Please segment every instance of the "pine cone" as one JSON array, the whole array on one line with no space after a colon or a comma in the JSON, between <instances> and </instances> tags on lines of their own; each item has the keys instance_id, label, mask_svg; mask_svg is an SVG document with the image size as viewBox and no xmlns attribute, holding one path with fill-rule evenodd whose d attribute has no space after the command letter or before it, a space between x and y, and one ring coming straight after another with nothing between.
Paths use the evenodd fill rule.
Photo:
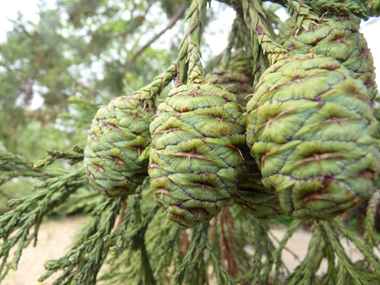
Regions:
<instances>
[{"instance_id":1,"label":"pine cone","mask_svg":"<svg viewBox=\"0 0 380 285\"><path fill-rule=\"evenodd\" d=\"M247 156L243 156L246 158L249 169L247 176L238 183L238 191L233 197L234 202L242 207L250 214L254 216L259 219L265 220L275 218L285 214L276 196L273 191L266 188L261 182L262 176L258 168L256 163L251 157L251 159Z\"/></svg>"},{"instance_id":2,"label":"pine cone","mask_svg":"<svg viewBox=\"0 0 380 285\"><path fill-rule=\"evenodd\" d=\"M263 186L276 191L282 207L297 219L328 219L345 212L359 204L363 200L370 198L376 185L374 178L380 170L380 154L374 138L377 134L377 123L369 104L370 97L369 92L362 82L352 77L352 73L332 58L308 54L294 56L272 65L263 75L252 98L247 105L247 143L251 149L251 153L259 164L263 178Z\"/></svg>"},{"instance_id":3,"label":"pine cone","mask_svg":"<svg viewBox=\"0 0 380 285\"><path fill-rule=\"evenodd\" d=\"M151 178L151 186L155 193L155 200L166 209L168 217L183 228L191 227L197 224L207 222L219 213L221 209L231 201L231 195L237 192L237 181L246 174L245 163L239 148L245 145L242 111L241 106L237 103L234 95L216 85L207 83L203 85L197 84L184 85L171 90L165 102L159 106L157 115L150 127L153 148L150 153L149 174Z\"/></svg>"},{"instance_id":4,"label":"pine cone","mask_svg":"<svg viewBox=\"0 0 380 285\"><path fill-rule=\"evenodd\" d=\"M246 52L242 49L240 49L232 53L228 68L222 67L218 70L212 73L207 75L205 78L206 81L212 83L217 84L224 88L231 93L236 94L237 99L244 108L247 102L244 100L247 95L252 92L253 80L252 70L253 68L253 57Z\"/></svg>"},{"instance_id":5,"label":"pine cone","mask_svg":"<svg viewBox=\"0 0 380 285\"><path fill-rule=\"evenodd\" d=\"M331 57L339 61L345 67L354 72L354 77L360 79L370 91L371 95L371 105L377 94L377 87L375 81L375 75L373 62L373 58L363 35L359 32L360 24L360 19L354 17L342 16L340 17L330 16L330 18L321 18L322 24L310 24L308 31L303 30L295 36L291 37L284 45L289 51L290 55L311 53Z\"/></svg>"},{"instance_id":6,"label":"pine cone","mask_svg":"<svg viewBox=\"0 0 380 285\"><path fill-rule=\"evenodd\" d=\"M252 159L248 150L244 156L246 159L246 165L249 170L248 175L239 181L236 194L232 195L235 203L243 207L249 213L260 219L269 219L274 218L284 213L276 197L272 191L266 189L261 182L261 174L257 167L256 162ZM252 64L253 58L241 48L232 54L228 68L221 67L220 69L206 76L206 81L218 84L226 90L236 95L239 102L243 107L248 102L244 100L248 94L252 92L253 79L252 72L253 67Z\"/></svg>"},{"instance_id":7,"label":"pine cone","mask_svg":"<svg viewBox=\"0 0 380 285\"><path fill-rule=\"evenodd\" d=\"M138 158L142 151L147 147L150 142L149 126L150 122L150 118L154 115L153 110L146 106L146 102L132 96L123 96L115 99L105 106L100 107L93 121L89 134L87 144L85 151L84 165L91 184L96 190L109 197L114 197L132 194L142 181L147 174L147 162L140 162Z\"/></svg>"}]
</instances>

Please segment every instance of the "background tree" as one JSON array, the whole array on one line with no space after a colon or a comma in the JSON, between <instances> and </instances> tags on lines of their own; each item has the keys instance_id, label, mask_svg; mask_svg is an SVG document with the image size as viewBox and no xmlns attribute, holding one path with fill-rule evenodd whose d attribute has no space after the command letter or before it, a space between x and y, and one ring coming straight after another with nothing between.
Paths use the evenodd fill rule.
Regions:
<instances>
[{"instance_id":1,"label":"background tree","mask_svg":"<svg viewBox=\"0 0 380 285\"><path fill-rule=\"evenodd\" d=\"M112 3L108 1L58 1L55 9L50 9L41 1L39 14L40 20L36 24L25 19L20 14L14 22L14 29L8 33L7 41L0 45L0 65L3 69L0 73L1 88L0 103L0 118L5 123L0 126L0 139L9 151L20 154L31 160L41 156L49 149L69 150L75 143L84 148L86 141L87 131L98 106L107 102L112 98L131 92L145 84L161 71L160 67L168 65L174 59L181 36L176 36L182 22L186 6L184 1L177 1L175 5L170 5L166 2L154 1L125 1ZM5 187L4 191L12 197L29 193L30 179L22 179ZM173 35L169 42L161 38L170 28ZM30 106L35 101L42 101L41 107ZM2 206L1 211L7 209Z\"/></svg>"}]
</instances>

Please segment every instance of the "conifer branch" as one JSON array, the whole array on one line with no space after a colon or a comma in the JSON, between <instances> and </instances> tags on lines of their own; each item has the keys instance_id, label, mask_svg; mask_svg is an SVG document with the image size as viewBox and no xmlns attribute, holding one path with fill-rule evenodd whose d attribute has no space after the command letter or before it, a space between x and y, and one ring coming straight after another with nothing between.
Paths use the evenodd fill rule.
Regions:
<instances>
[{"instance_id":1,"label":"conifer branch","mask_svg":"<svg viewBox=\"0 0 380 285\"><path fill-rule=\"evenodd\" d=\"M67 153L56 150L52 151L53 150L47 150L46 152L49 157L44 160L41 160L35 163L34 166L35 169L39 169L45 167L46 167L52 164L58 159L69 159L69 165L73 165L82 161L84 157L83 152L79 154ZM72 149L78 150L77 151L77 152L81 150L77 147L77 146Z\"/></svg>"},{"instance_id":2,"label":"conifer branch","mask_svg":"<svg viewBox=\"0 0 380 285\"><path fill-rule=\"evenodd\" d=\"M165 32L173 28L173 27L177 22L183 16L185 12L187 7L186 5L182 5L182 6L174 16L170 19L168 24L165 27L143 46L133 54L132 59L128 62L128 66L132 64L136 61L137 57L141 55L144 51L147 48L163 35Z\"/></svg>"},{"instance_id":3,"label":"conifer branch","mask_svg":"<svg viewBox=\"0 0 380 285\"><path fill-rule=\"evenodd\" d=\"M299 30L301 28L307 31L309 28L310 23L314 21L319 21L319 17L315 12L315 10L312 10L310 6L299 0L288 0L287 3L288 12L294 17L297 26Z\"/></svg>"},{"instance_id":4,"label":"conifer branch","mask_svg":"<svg viewBox=\"0 0 380 285\"><path fill-rule=\"evenodd\" d=\"M228 36L228 40L227 45L222 54L221 64L220 64L223 69L227 69L230 61L231 56L231 52L236 43L237 39L236 40L237 36L236 35L239 29L239 21L238 17L236 17L233 22L231 30Z\"/></svg>"},{"instance_id":5,"label":"conifer branch","mask_svg":"<svg viewBox=\"0 0 380 285\"><path fill-rule=\"evenodd\" d=\"M38 230L44 216L52 212L58 206L65 202L69 196L75 192L81 187L85 185L88 181L84 174L84 168L68 174L48 179L36 187L40 190L33 196L22 198L9 200L8 205L15 208L0 217L0 236L4 241L1 246L0 255L2 258L2 263L0 267L0 281L4 278L10 269L17 270L17 266L23 249L33 240L36 245ZM11 249L16 245L18 246L13 258L8 264L7 261ZM30 229L35 226L33 234L30 234Z\"/></svg>"},{"instance_id":6,"label":"conifer branch","mask_svg":"<svg viewBox=\"0 0 380 285\"><path fill-rule=\"evenodd\" d=\"M280 44L276 43L269 31L265 20L266 16L264 11L259 0L244 0L243 5L244 17L251 32L251 37L253 41L257 40L261 47L263 51L263 53L267 55L270 65L286 57L287 50L283 48ZM258 47L255 43L253 46L253 55L258 51Z\"/></svg>"},{"instance_id":7,"label":"conifer branch","mask_svg":"<svg viewBox=\"0 0 380 285\"><path fill-rule=\"evenodd\" d=\"M157 214L152 222L149 226L145 239L148 251L151 252L151 259L155 261L152 265L153 274L162 282L170 283L168 268L172 265L174 259L174 265L175 269L178 267L180 251L181 233L186 235L186 231L182 231L169 220L166 217L166 211L161 210Z\"/></svg>"},{"instance_id":8,"label":"conifer branch","mask_svg":"<svg viewBox=\"0 0 380 285\"><path fill-rule=\"evenodd\" d=\"M254 260L252 265L252 269L250 273L239 280L239 283L243 282L247 282L252 280L252 284L258 284L260 280L260 276L262 268L262 258L263 258L261 246L260 240L261 242L262 237L265 233L262 232L262 228L261 226L260 228L259 221L251 217L250 220L252 225L251 238L251 243L253 246L255 251L254 256Z\"/></svg>"},{"instance_id":9,"label":"conifer branch","mask_svg":"<svg viewBox=\"0 0 380 285\"><path fill-rule=\"evenodd\" d=\"M99 193L90 188L81 188L76 192L69 197L65 203L61 205L56 208L56 212L61 213L68 214L66 215L80 212L84 212L86 213L90 212L100 203L102 196L99 195Z\"/></svg>"},{"instance_id":10,"label":"conifer branch","mask_svg":"<svg viewBox=\"0 0 380 285\"><path fill-rule=\"evenodd\" d=\"M215 255L214 250L213 252L212 248L207 239L207 236L204 236L206 247L211 258L212 263L213 265L214 271L218 284L237 284L236 280L235 280L223 266L219 257Z\"/></svg>"},{"instance_id":11,"label":"conifer branch","mask_svg":"<svg viewBox=\"0 0 380 285\"><path fill-rule=\"evenodd\" d=\"M207 238L207 234L208 224L202 224L194 229L193 235L189 249L181 264L172 277L173 281L173 285L179 285L184 283L189 284L203 284L203 279L207 278L207 274L204 263L204 251L207 250L213 264L214 272L217 278L218 284L236 284L236 280L231 276L229 274L226 269L222 266L220 258L216 256ZM198 276L194 276L193 271L198 270Z\"/></svg>"},{"instance_id":12,"label":"conifer branch","mask_svg":"<svg viewBox=\"0 0 380 285\"><path fill-rule=\"evenodd\" d=\"M99 95L100 95L103 97L109 98L109 95L108 95L101 90L99 89L94 89L93 87L89 86L78 80L78 78L69 72L68 73L68 74L75 83L76 87L80 87L92 94L95 97Z\"/></svg>"},{"instance_id":13,"label":"conifer branch","mask_svg":"<svg viewBox=\"0 0 380 285\"><path fill-rule=\"evenodd\" d=\"M101 203L92 212L93 217L89 224L82 230L82 234L73 245L68 253L58 260L49 260L45 263L45 267L48 271L38 280L42 281L49 277L55 272L59 270L64 270L61 276L53 283L58 285L65 284L71 280L75 280L81 284L95 284L100 269L106 260L109 253L113 253L113 257L109 261L111 264L115 262L122 252L128 249L130 253L140 252L141 264L137 264L144 274L137 277L139 279L149 280L148 284L154 284L154 277L150 266L145 244L144 237L147 227L157 212L158 206L155 206L149 211L143 215L140 209L140 192L147 184L148 180L146 178L144 182L137 190L134 198L125 211L120 224L117 221L117 217L122 208L124 197L109 199L104 197Z\"/></svg>"},{"instance_id":14,"label":"conifer branch","mask_svg":"<svg viewBox=\"0 0 380 285\"><path fill-rule=\"evenodd\" d=\"M282 262L281 255L287 243L292 236L295 232L301 223L302 222L298 220L294 220L291 224L286 233L273 253L273 258L276 262L276 272L280 267ZM268 260L263 264L262 280L265 285L265 282L268 282L269 276L270 273L272 269L273 263Z\"/></svg>"},{"instance_id":15,"label":"conifer branch","mask_svg":"<svg viewBox=\"0 0 380 285\"><path fill-rule=\"evenodd\" d=\"M173 62L167 70L156 77L155 77L151 83L141 88L137 91L136 91L131 95L136 96L141 100L146 100L151 104L153 105L153 99L162 92L162 91L177 75L177 62Z\"/></svg>"},{"instance_id":16,"label":"conifer branch","mask_svg":"<svg viewBox=\"0 0 380 285\"><path fill-rule=\"evenodd\" d=\"M295 18L297 27L304 29L307 31L311 22L315 21L319 22L320 18L323 14L327 13L331 15L341 15L339 16L348 15L354 15L361 18L361 19L368 20L370 15L374 17L375 13L373 9L368 9L367 4L372 1L338 1L320 0L312 1L290 0L275 0L271 2L280 4L288 8L288 13ZM380 4L378 4L378 8L380 12Z\"/></svg>"},{"instance_id":17,"label":"conifer branch","mask_svg":"<svg viewBox=\"0 0 380 285\"><path fill-rule=\"evenodd\" d=\"M242 17L244 16L238 14L233 23L232 29L229 35L229 39L228 44L223 54L222 62L221 64L223 68L227 68L230 60L231 50L234 46L235 49L244 48L246 49L247 53L253 57L253 66L252 73L254 77L253 87L256 86L261 75L269 66L267 57L263 54L263 50L260 45L258 41L257 37L252 37L251 33L247 26L247 24Z\"/></svg>"},{"instance_id":18,"label":"conifer branch","mask_svg":"<svg viewBox=\"0 0 380 285\"><path fill-rule=\"evenodd\" d=\"M104 272L98 280L107 282L107 284L119 284L126 280L133 280L137 284L156 284L154 268L151 264L152 256L148 247L152 244L146 241L146 235L148 227L152 224L153 219L155 219L158 206L154 205L152 209L143 214L140 212L140 199L136 196L127 209L121 224L112 236L112 241L110 244L112 257L107 261L112 266ZM155 234L158 238L163 238L156 231ZM156 252L158 248L156 246L153 252ZM138 260L141 262L136 262Z\"/></svg>"},{"instance_id":19,"label":"conifer branch","mask_svg":"<svg viewBox=\"0 0 380 285\"><path fill-rule=\"evenodd\" d=\"M373 268L375 272L379 277L380 275L380 257L373 253L373 250L365 244L358 240L351 231L349 231L345 225L338 219L334 219L334 223L338 229L342 232L343 236L345 237L354 244L357 249L362 253L367 261Z\"/></svg>"},{"instance_id":20,"label":"conifer branch","mask_svg":"<svg viewBox=\"0 0 380 285\"><path fill-rule=\"evenodd\" d=\"M364 225L365 232L364 230L363 240L364 240L366 245L367 245L372 251L375 246L377 247L379 242L378 241L375 235L375 217L374 213L376 210L376 205L375 198L373 197L368 201L368 205L366 211L366 215Z\"/></svg>"},{"instance_id":21,"label":"conifer branch","mask_svg":"<svg viewBox=\"0 0 380 285\"><path fill-rule=\"evenodd\" d=\"M251 227L251 236L250 241L254 248L255 252L253 256L253 264L250 264L249 268L251 269L247 274L238 279L238 283L251 282L252 280L252 284L256 284L255 281L261 280L260 275L263 269L262 264L263 253L265 254L268 262L273 263L274 261L272 254L275 248L272 242L269 237L269 228L267 223L256 219L256 218L251 215L247 215L247 219L250 223Z\"/></svg>"},{"instance_id":22,"label":"conifer branch","mask_svg":"<svg viewBox=\"0 0 380 285\"><path fill-rule=\"evenodd\" d=\"M97 274L108 252L109 247L106 247L107 239L113 227L113 223L115 220L123 198L117 198L111 199L103 198L103 200L93 212L94 217L82 231L80 236L74 244L69 252L63 257L57 260L48 260L44 265L48 272L39 278L40 283L50 276L55 272L59 270L64 270L63 274L53 283L58 284L64 284L65 279L70 278L67 281L74 279L83 284L95 284ZM101 214L108 208L110 208L107 216L103 222L102 221ZM66 272L69 270L69 274Z\"/></svg>"},{"instance_id":23,"label":"conifer branch","mask_svg":"<svg viewBox=\"0 0 380 285\"><path fill-rule=\"evenodd\" d=\"M221 69L226 69L228 68L231 56L231 51L234 47L236 50L240 48L245 48L247 53L251 55L252 51L251 36L247 26L242 17L242 15L237 14L237 15L233 22L231 31L228 36L228 43L223 53L223 56L221 62Z\"/></svg>"},{"instance_id":24,"label":"conifer branch","mask_svg":"<svg viewBox=\"0 0 380 285\"><path fill-rule=\"evenodd\" d=\"M188 278L189 273L200 260L203 256L203 252L206 246L204 243L204 239L202 239L202 235L207 231L207 224L201 224L193 230L193 235L189 249L186 255L181 264L174 273L172 277L173 285L182 285L185 280L190 281L185 278ZM203 274L199 271L199 275Z\"/></svg>"},{"instance_id":25,"label":"conifer branch","mask_svg":"<svg viewBox=\"0 0 380 285\"><path fill-rule=\"evenodd\" d=\"M379 266L380 266L379 258L372 253L366 246L356 239L338 219L336 219L332 222L320 221L321 228L324 232L325 243L330 243L332 249L334 253L338 259L338 275L337 273L338 285L342 279L342 274L344 279L351 279L354 284L370 284L373 277L373 275L370 268L366 270L362 270L365 268L358 268L350 259L345 252L337 233L338 229L342 231L343 235L351 241L358 248L368 261L373 267L375 271L375 275L379 276L378 275Z\"/></svg>"},{"instance_id":26,"label":"conifer branch","mask_svg":"<svg viewBox=\"0 0 380 285\"><path fill-rule=\"evenodd\" d=\"M361 0L361 1L365 6L367 10L367 12L369 16L376 16L376 17L380 16L380 2L377 0Z\"/></svg>"},{"instance_id":27,"label":"conifer branch","mask_svg":"<svg viewBox=\"0 0 380 285\"><path fill-rule=\"evenodd\" d=\"M160 94L165 87L177 76L177 80L184 82L185 81L184 77L187 73L186 69L187 61L187 54L190 47L186 40L189 35L188 33L192 33L194 31L190 29L190 25L184 38L179 48L179 54L176 61L172 63L172 64L167 70L156 77L154 79L151 83L143 87L136 91L132 94L141 100L146 100L150 107L152 107L154 103L153 101L156 96ZM186 19L193 16L196 17L197 13L194 14L194 11L197 7L195 1L190 8L190 11ZM198 56L200 62L200 53L194 54L193 59ZM198 29L197 35L200 37L200 31L197 26L194 30ZM194 46L194 50L195 51L191 50L194 53L200 44ZM200 0L206 3L202 7L206 6L207 0ZM203 17L204 17L204 11L202 13ZM189 21L196 21L196 19L192 19L194 20ZM180 69L177 69L179 65ZM178 73L179 75L181 78L178 77ZM198 38L198 43L200 40Z\"/></svg>"},{"instance_id":28,"label":"conifer branch","mask_svg":"<svg viewBox=\"0 0 380 285\"><path fill-rule=\"evenodd\" d=\"M203 22L205 15L205 10L208 0L200 0L201 2L198 7L197 0L194 0L191 5L186 20L190 19L190 23L187 29L183 40L179 48L179 54L176 61L163 73L154 78L153 82L133 93L137 97L142 100L146 100L150 106L153 106L153 99L176 77L179 73L179 80L184 82L187 73L188 75L186 66L190 63L189 68L195 72L198 72L198 75L193 75L197 77L203 73L203 69L198 70L196 67L200 62L201 54L199 49L200 37L203 26ZM188 56L188 54L192 54L192 56ZM179 65L180 69L177 69Z\"/></svg>"},{"instance_id":29,"label":"conifer branch","mask_svg":"<svg viewBox=\"0 0 380 285\"><path fill-rule=\"evenodd\" d=\"M8 152L3 146L0 150L0 185L1 185L16 177L29 177L42 178L46 178L53 175L53 173L48 173L42 172L33 168L33 164L24 158L19 155Z\"/></svg>"},{"instance_id":30,"label":"conifer branch","mask_svg":"<svg viewBox=\"0 0 380 285\"><path fill-rule=\"evenodd\" d=\"M362 1L334 1L318 0L316 1L311 1L310 6L313 11L319 11L320 14L327 13L337 15L354 15L364 20L368 20L369 16L373 16L373 10L366 7L364 2L370 3L366 0ZM378 6L380 7L379 3Z\"/></svg>"},{"instance_id":31,"label":"conifer branch","mask_svg":"<svg viewBox=\"0 0 380 285\"><path fill-rule=\"evenodd\" d=\"M202 82L203 73L203 69L201 61L201 55L200 46L201 36L204 26L204 22L206 13L206 9L208 0L193 0L190 6L188 14L186 18L189 22L186 30L185 35L180 45L179 50L179 54L177 60L180 65L180 78L181 82L185 82L185 77L187 73L187 83L196 82Z\"/></svg>"},{"instance_id":32,"label":"conifer branch","mask_svg":"<svg viewBox=\"0 0 380 285\"><path fill-rule=\"evenodd\" d=\"M316 227L314 230L312 237L309 242L308 249L307 253L304 259L287 279L285 282L290 285L307 284L317 284L319 283L317 279L316 273L319 267L319 263L315 261L318 252L319 253L318 249L320 249L321 239L321 231Z\"/></svg>"},{"instance_id":33,"label":"conifer branch","mask_svg":"<svg viewBox=\"0 0 380 285\"><path fill-rule=\"evenodd\" d=\"M343 270L341 273L339 267L340 266L336 267L334 248L333 250L333 248L330 240L321 226L319 224L319 228L321 231L322 235L325 245L325 255L327 259L328 265L328 269L327 273L326 278L332 282L337 282L337 279L339 274L343 274ZM323 277L322 280L323 282Z\"/></svg>"}]
</instances>

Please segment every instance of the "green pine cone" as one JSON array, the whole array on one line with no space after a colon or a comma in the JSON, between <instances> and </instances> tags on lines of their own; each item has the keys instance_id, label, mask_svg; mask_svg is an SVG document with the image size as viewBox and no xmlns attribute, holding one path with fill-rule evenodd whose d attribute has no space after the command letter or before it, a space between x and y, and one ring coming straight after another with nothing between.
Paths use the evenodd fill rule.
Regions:
<instances>
[{"instance_id":1,"label":"green pine cone","mask_svg":"<svg viewBox=\"0 0 380 285\"><path fill-rule=\"evenodd\" d=\"M354 72L354 77L360 79L370 91L371 95L371 105L377 94L377 87L375 83L375 75L373 62L373 58L363 35L359 32L360 24L360 19L353 17L344 16L340 17L331 16L328 18L324 17L321 24L310 24L308 31L303 30L296 35L289 38L284 45L289 51L290 55L311 53L331 57L339 61L345 67Z\"/></svg>"},{"instance_id":2,"label":"green pine cone","mask_svg":"<svg viewBox=\"0 0 380 285\"><path fill-rule=\"evenodd\" d=\"M262 76L254 95L247 105L247 143L251 149L251 154L258 162L263 178L263 186L276 191L282 207L296 219L330 219L353 208L362 201L371 197L376 185L375 181L380 165L380 154L374 138L377 134L377 121L374 117L369 103L370 99L369 91L362 82L352 77L352 73L335 60L327 57L309 54L294 56L272 65Z\"/></svg>"},{"instance_id":3,"label":"green pine cone","mask_svg":"<svg viewBox=\"0 0 380 285\"><path fill-rule=\"evenodd\" d=\"M240 74L243 74L247 76L247 77L252 75L253 63L253 58L251 54L247 51L246 51L242 48L235 50L231 55L231 57L227 70Z\"/></svg>"},{"instance_id":4,"label":"green pine cone","mask_svg":"<svg viewBox=\"0 0 380 285\"><path fill-rule=\"evenodd\" d=\"M155 193L155 200L166 209L168 218L183 228L193 227L198 224L207 222L218 214L224 206L231 202L231 195L236 193L238 180L246 174L245 162L239 149L245 145L244 128L243 129L244 119L241 106L237 103L234 95L216 85L208 83L203 85L197 84L184 85L171 90L165 102L159 106L157 114L150 127L153 148L150 152L149 174L151 178L151 186Z\"/></svg>"},{"instance_id":5,"label":"green pine cone","mask_svg":"<svg viewBox=\"0 0 380 285\"><path fill-rule=\"evenodd\" d=\"M242 207L250 214L261 220L266 220L278 217L285 214L276 196L274 191L268 189L261 183L262 176L259 170L255 161L251 158L244 156L246 158L249 169L247 176L238 183L238 191L233 197L234 202Z\"/></svg>"},{"instance_id":6,"label":"green pine cone","mask_svg":"<svg viewBox=\"0 0 380 285\"><path fill-rule=\"evenodd\" d=\"M246 96L252 92L253 80L252 69L253 71L253 57L248 54L247 52L242 49L239 49L233 53L232 53L228 68L222 67L218 70L210 74L206 75L205 80L208 82L220 85L221 87L234 94L241 105L245 107L247 101L244 100Z\"/></svg>"},{"instance_id":7,"label":"green pine cone","mask_svg":"<svg viewBox=\"0 0 380 285\"><path fill-rule=\"evenodd\" d=\"M133 194L135 190L147 175L147 161L141 163L138 158L150 142L149 126L151 118L154 114L153 110L146 106L146 102L132 96L123 96L115 99L105 106L100 107L95 117L92 122L85 151L84 165L91 184L96 190L109 197L114 197Z\"/></svg>"}]
</instances>

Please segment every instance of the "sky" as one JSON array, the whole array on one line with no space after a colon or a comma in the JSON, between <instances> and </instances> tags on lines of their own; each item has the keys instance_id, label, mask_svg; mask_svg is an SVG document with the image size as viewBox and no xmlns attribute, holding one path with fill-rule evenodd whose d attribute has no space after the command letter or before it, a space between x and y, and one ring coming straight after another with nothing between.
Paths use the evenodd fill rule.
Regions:
<instances>
[{"instance_id":1,"label":"sky","mask_svg":"<svg viewBox=\"0 0 380 285\"><path fill-rule=\"evenodd\" d=\"M19 12L24 15L25 18L34 22L38 22L39 18L37 14L38 10L37 4L40 0L0 0L1 7L0 12L0 43L6 40L6 32L12 30L13 24L8 20L17 18L17 13ZM212 38L208 43L214 55L221 53L225 46L228 35L229 29L235 16L235 12L231 8L227 9L221 9L221 3L214 1L216 2L212 2L212 9L216 9L220 12L218 18L213 26L212 35L210 34ZM380 85L380 20L371 19L371 20L362 23L362 27L361 31L366 38L368 45L371 50L374 60L378 80L378 85ZM282 9L278 14L282 21L288 17L286 10ZM54 7L56 0L42 0L50 7ZM43 102L34 102L34 104L40 105Z\"/></svg>"},{"instance_id":2,"label":"sky","mask_svg":"<svg viewBox=\"0 0 380 285\"><path fill-rule=\"evenodd\" d=\"M16 19L18 11L28 19L34 21L38 21L37 13L38 9L37 3L40 1L36 0L14 0L10 1L6 0L0 0L0 3L3 2L0 10L0 43L6 39L6 32L11 30L13 26L12 22L7 19ZM380 38L379 34L380 26L380 21L375 21L371 20L367 22L363 22L361 31L365 36L367 40L369 48L371 49L375 61L375 65L380 68ZM225 37L221 28L231 26L227 19L231 19L230 23L234 17L234 11L231 9L225 9L221 14L219 18L220 23L214 25L220 29L215 36L222 39L217 40L210 41L210 46L216 52L213 54L217 54L224 49L225 45L224 46ZM286 20L287 16L285 9L280 11L279 15L282 20ZM42 0L53 8L56 0ZM221 4L217 2L212 3L213 8L219 8ZM225 34L229 33L225 29ZM222 40L224 44L220 44Z\"/></svg>"},{"instance_id":3,"label":"sky","mask_svg":"<svg viewBox=\"0 0 380 285\"><path fill-rule=\"evenodd\" d=\"M6 32L12 30L13 24L7 19L16 19L18 11L22 13L26 18L35 22L39 19L36 13L38 12L38 5L37 7L38 0L0 0L1 9L0 10L0 42L3 42L6 38ZM55 0L44 0L48 5L54 6Z\"/></svg>"}]
</instances>

